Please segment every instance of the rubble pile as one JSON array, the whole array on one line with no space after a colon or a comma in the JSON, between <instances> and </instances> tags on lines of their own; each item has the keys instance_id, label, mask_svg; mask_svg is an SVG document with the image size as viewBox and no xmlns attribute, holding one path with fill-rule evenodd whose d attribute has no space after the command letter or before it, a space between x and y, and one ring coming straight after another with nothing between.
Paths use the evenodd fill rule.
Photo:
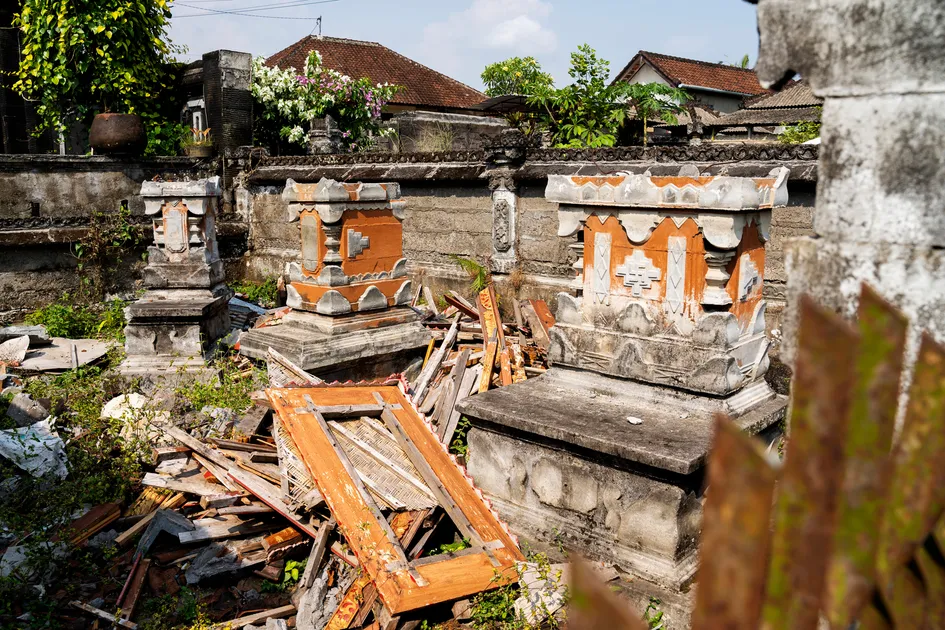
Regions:
<instances>
[{"instance_id":1,"label":"rubble pile","mask_svg":"<svg viewBox=\"0 0 945 630\"><path fill-rule=\"evenodd\" d=\"M400 375L372 382L327 384L270 348L265 362L270 388L252 393L253 405L243 413L211 404L184 418L176 416L165 392L119 394L103 405L101 418L121 424L121 438L147 444L148 458L136 498L127 504L107 503L90 507L54 534L48 551L67 557L69 547L107 550L107 576L87 576L67 609L56 614L64 627L139 627L143 602L197 592L208 619L221 628L413 628L428 620L458 624L470 622L472 602L481 592L535 578L517 542L465 474L463 433L456 403L466 397L544 372L548 328L553 322L543 301L514 304L516 323L502 323L494 289L490 285L473 304L454 292L444 296L442 313L428 290L425 305L413 305L435 338L411 381ZM2 432L0 454L33 476L67 476L68 466L54 416L26 393L15 393L7 413L20 428ZM538 619L545 609L559 607L561 580L553 580L547 594L519 598L515 610L530 620ZM0 549L2 576L29 581L23 539ZM232 356L236 378L250 378L256 367L245 357ZM282 311L250 309L262 325L274 325ZM37 457L23 442L41 445L42 457ZM32 332L13 339L31 339Z\"/></svg>"}]
</instances>

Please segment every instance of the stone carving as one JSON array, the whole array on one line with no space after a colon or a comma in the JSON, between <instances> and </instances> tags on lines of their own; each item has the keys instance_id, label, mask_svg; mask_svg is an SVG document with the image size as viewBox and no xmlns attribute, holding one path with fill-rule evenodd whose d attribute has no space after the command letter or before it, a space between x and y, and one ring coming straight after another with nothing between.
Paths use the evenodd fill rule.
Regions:
<instances>
[{"instance_id":1,"label":"stone carving","mask_svg":"<svg viewBox=\"0 0 945 630\"><path fill-rule=\"evenodd\" d=\"M728 263L734 256L734 252L707 250L704 256L708 266L705 280L707 284L703 294L702 306L727 306L731 304L732 300L726 289L731 276L727 270Z\"/></svg>"},{"instance_id":2,"label":"stone carving","mask_svg":"<svg viewBox=\"0 0 945 630\"><path fill-rule=\"evenodd\" d=\"M686 252L687 238L679 236L668 238L668 267L666 291L666 303L667 309L675 322L682 314L685 302Z\"/></svg>"},{"instance_id":3,"label":"stone carving","mask_svg":"<svg viewBox=\"0 0 945 630\"><path fill-rule=\"evenodd\" d=\"M493 224L494 246L497 251L506 252L511 248L511 230L510 221L511 207L509 203L506 199L497 199L494 204L493 209Z\"/></svg>"},{"instance_id":4,"label":"stone carving","mask_svg":"<svg viewBox=\"0 0 945 630\"><path fill-rule=\"evenodd\" d=\"M602 304L607 303L610 294L611 274L610 264L611 260L611 234L602 233L595 235L594 243L594 260L592 272L592 293L595 303Z\"/></svg>"},{"instance_id":5,"label":"stone carving","mask_svg":"<svg viewBox=\"0 0 945 630\"><path fill-rule=\"evenodd\" d=\"M348 232L347 248L348 258L355 258L371 245L369 237L364 236L359 232L350 229Z\"/></svg>"},{"instance_id":6,"label":"stone carving","mask_svg":"<svg viewBox=\"0 0 945 630\"><path fill-rule=\"evenodd\" d=\"M739 262L739 300L743 302L747 301L754 292L761 284L762 280L758 268L752 260L748 253L741 255Z\"/></svg>"},{"instance_id":7,"label":"stone carving","mask_svg":"<svg viewBox=\"0 0 945 630\"><path fill-rule=\"evenodd\" d=\"M624 264L617 267L615 274L624 278L623 282L625 286L632 288L633 297L642 297L645 289L648 293L654 282L659 281L662 273L640 249L635 249L632 255L625 258Z\"/></svg>"}]
</instances>

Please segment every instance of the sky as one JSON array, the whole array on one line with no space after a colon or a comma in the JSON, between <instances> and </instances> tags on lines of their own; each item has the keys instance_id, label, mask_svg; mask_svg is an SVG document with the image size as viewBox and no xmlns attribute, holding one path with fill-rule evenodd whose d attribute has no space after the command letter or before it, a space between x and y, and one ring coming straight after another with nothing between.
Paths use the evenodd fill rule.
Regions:
<instances>
[{"instance_id":1,"label":"sky","mask_svg":"<svg viewBox=\"0 0 945 630\"><path fill-rule=\"evenodd\" d=\"M609 60L612 75L620 71L639 49L714 62L737 63L748 53L753 65L757 57L758 43L755 5L739 0L462 0L174 0L171 41L188 49L182 57L190 61L213 49L230 49L267 57L317 30L315 19L322 16L322 35L374 41L478 89L483 89L479 74L487 64L515 56L534 56L560 87L569 83L568 71L570 55L582 43L590 44L602 58ZM232 15L234 11L252 15Z\"/></svg>"}]
</instances>

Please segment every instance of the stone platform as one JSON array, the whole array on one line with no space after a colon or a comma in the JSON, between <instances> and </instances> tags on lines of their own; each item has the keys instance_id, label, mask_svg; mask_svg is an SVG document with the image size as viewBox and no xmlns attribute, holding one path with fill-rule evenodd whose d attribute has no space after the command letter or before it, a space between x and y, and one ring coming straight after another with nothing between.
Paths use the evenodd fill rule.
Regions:
<instances>
[{"instance_id":1,"label":"stone platform","mask_svg":"<svg viewBox=\"0 0 945 630\"><path fill-rule=\"evenodd\" d=\"M775 394L762 380L731 396L715 398L559 367L540 377L465 399L458 407L474 423L468 434L468 471L515 533L544 550L560 545L609 563L634 576L629 592L641 611L653 595L661 598L672 627L688 627L688 592L696 571L705 465L713 433L713 415L728 413L745 432L767 435L777 432L785 413L786 399ZM630 417L642 420L641 424L631 424Z\"/></svg>"},{"instance_id":2,"label":"stone platform","mask_svg":"<svg viewBox=\"0 0 945 630\"><path fill-rule=\"evenodd\" d=\"M121 365L120 372L128 376L148 376L177 373L200 374L208 371L206 361L213 350L212 340L218 339L226 334L229 328L228 297L226 293L215 293L208 290L151 290L142 298L125 309L129 324L125 329L127 358Z\"/></svg>"},{"instance_id":3,"label":"stone platform","mask_svg":"<svg viewBox=\"0 0 945 630\"><path fill-rule=\"evenodd\" d=\"M386 376L402 370L408 355L426 347L431 339L430 333L419 322L419 317L411 308L394 308L378 311L371 311L343 316L326 316L303 311L293 311L285 316L280 325L246 331L240 338L240 353L253 358L265 360L268 347L278 351L301 368L327 378L349 372L348 378L372 378Z\"/></svg>"}]
</instances>

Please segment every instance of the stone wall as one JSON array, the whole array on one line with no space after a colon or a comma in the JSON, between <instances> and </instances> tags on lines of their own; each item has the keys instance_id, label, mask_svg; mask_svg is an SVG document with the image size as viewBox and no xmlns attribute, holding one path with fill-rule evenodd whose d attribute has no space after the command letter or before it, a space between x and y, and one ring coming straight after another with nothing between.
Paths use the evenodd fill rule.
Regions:
<instances>
[{"instance_id":1,"label":"stone wall","mask_svg":"<svg viewBox=\"0 0 945 630\"><path fill-rule=\"evenodd\" d=\"M279 199L285 180L316 181L323 176L344 181L398 181L408 204L404 228L404 244L412 277L430 286L437 295L451 288L468 294L469 276L456 264L454 256L468 257L490 267L501 295L553 300L556 293L569 290L574 275L572 241L558 237L557 206L543 199L548 174L593 174L623 171L676 175L683 164L695 164L705 173L763 177L776 167L787 166L792 172L789 182L790 207L775 211L767 252L766 289L769 306L768 329L779 329L786 284L782 249L786 239L810 233L817 176L817 147L804 146L711 144L700 147L632 147L598 150L561 150L521 149L521 155L507 161L502 149L424 154L365 154L263 159L246 180L241 196L246 199L250 233L245 272L254 279L280 274L287 260L298 258L298 228L285 222L285 204ZM499 265L493 239L493 189L508 184L516 198L511 263Z\"/></svg>"},{"instance_id":2,"label":"stone wall","mask_svg":"<svg viewBox=\"0 0 945 630\"><path fill-rule=\"evenodd\" d=\"M468 294L469 278L452 256L471 258L491 269L501 295L553 300L556 293L569 290L574 276L572 242L557 236L557 208L543 199L548 174L595 174L621 171L675 174L682 164L696 164L704 173L761 176L782 165L793 170L789 184L791 207L775 211L769 244L766 289L769 301L769 328L778 329L786 279L781 250L786 239L810 233L817 176L817 147L710 145L699 147L633 147L597 150L497 149L426 154L368 154L286 157L227 161L224 176L233 186L224 193L223 213L217 225L221 251L230 280L243 276L255 280L281 275L287 261L299 259L298 226L286 222L286 207L281 197L287 177L304 182L326 177L346 181L399 181L408 204L404 241L411 274L440 294L451 288ZM137 194L142 181L158 176L193 177L220 174L220 163L205 164L182 157L130 162L103 157L0 156L0 318L9 319L53 300L78 286L71 246L85 237L92 211L112 211L126 201L134 218L143 222L143 206ZM515 202L511 250L499 253L494 242L493 194L507 185ZM129 252L128 270L116 275L119 287L131 288L137 276L132 264L141 264L139 252Z\"/></svg>"},{"instance_id":3,"label":"stone wall","mask_svg":"<svg viewBox=\"0 0 945 630\"><path fill-rule=\"evenodd\" d=\"M81 288L74 245L89 239L92 214L117 212L125 204L130 210L133 222L150 228L144 217L144 204L138 194L143 181L159 176L180 178L199 174L198 162L187 158L164 158L152 160L127 161L102 157L30 155L0 155L0 321L10 321L29 311L49 303ZM108 274L110 290L127 291L135 287L144 247L137 251L128 251L118 269Z\"/></svg>"}]
</instances>

